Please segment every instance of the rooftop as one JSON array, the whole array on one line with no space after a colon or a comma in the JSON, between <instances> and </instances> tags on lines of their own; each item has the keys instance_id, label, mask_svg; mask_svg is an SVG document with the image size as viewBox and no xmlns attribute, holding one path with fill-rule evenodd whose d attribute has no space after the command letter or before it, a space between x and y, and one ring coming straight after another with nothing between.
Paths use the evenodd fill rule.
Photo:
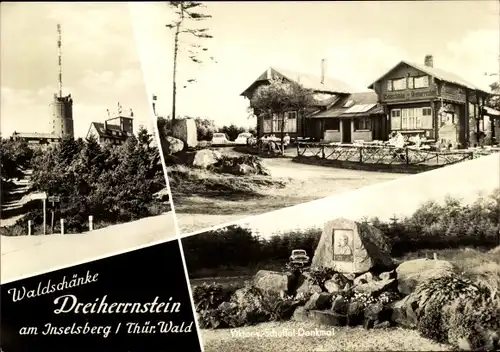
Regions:
<instances>
[{"instance_id":1,"label":"rooftop","mask_svg":"<svg viewBox=\"0 0 500 352\"><path fill-rule=\"evenodd\" d=\"M491 94L492 91L486 90L471 83L456 74L439 68L427 66L422 64L418 64L408 61L402 60L373 83L368 87L371 89L373 88L373 84L386 76L390 72L402 64L405 64L415 68L421 71L442 81L455 84L472 90L477 90L484 93Z\"/></svg>"},{"instance_id":2,"label":"rooftop","mask_svg":"<svg viewBox=\"0 0 500 352\"><path fill-rule=\"evenodd\" d=\"M305 88L312 90L319 93L342 94L346 94L356 90L344 82L326 75L323 83L321 83L321 76L280 68L271 67L258 77L241 95L243 96L247 96L248 92L253 89L256 83L270 80L269 73L273 77L278 77L287 79L287 80L299 83Z\"/></svg>"}]
</instances>

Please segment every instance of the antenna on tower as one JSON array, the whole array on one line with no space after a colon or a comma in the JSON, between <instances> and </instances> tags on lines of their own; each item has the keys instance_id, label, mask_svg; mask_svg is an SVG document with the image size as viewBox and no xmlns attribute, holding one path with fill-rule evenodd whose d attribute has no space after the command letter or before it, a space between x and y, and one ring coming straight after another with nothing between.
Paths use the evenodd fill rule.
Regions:
<instances>
[{"instance_id":1,"label":"antenna on tower","mask_svg":"<svg viewBox=\"0 0 500 352\"><path fill-rule=\"evenodd\" d=\"M58 39L57 43L58 49L58 75L59 93L59 97L62 97L62 59L61 46L62 42L61 35L61 25L57 23L57 29Z\"/></svg>"}]
</instances>

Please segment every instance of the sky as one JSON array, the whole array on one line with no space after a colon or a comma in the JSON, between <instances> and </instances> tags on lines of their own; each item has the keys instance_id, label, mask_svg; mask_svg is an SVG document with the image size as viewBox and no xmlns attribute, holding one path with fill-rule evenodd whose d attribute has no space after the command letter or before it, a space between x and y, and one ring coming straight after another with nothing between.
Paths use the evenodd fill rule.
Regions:
<instances>
[{"instance_id":1,"label":"sky","mask_svg":"<svg viewBox=\"0 0 500 352\"><path fill-rule=\"evenodd\" d=\"M19 3L10 3L2 2L1 7L0 77L1 87L1 136L10 136L13 131L24 132L51 132L49 123L51 114L49 105L58 89L57 46L57 24L61 23L62 33L63 95L71 94L74 101L73 106L75 137L85 137L92 121L101 122L107 118L107 108L111 113L111 118L117 111L118 101L122 105L124 112L134 111L134 129L136 133L140 124L152 131L153 114L147 93L131 22L129 9L127 3Z\"/></svg>"},{"instance_id":2,"label":"sky","mask_svg":"<svg viewBox=\"0 0 500 352\"><path fill-rule=\"evenodd\" d=\"M179 115L198 116L212 119L219 126L231 123L242 125L254 124L247 111L248 102L239 94L271 65L320 76L321 59L326 58L328 75L346 82L362 91L400 61L405 60L423 64L425 55L434 55L434 66L453 72L482 87L498 80L498 76L485 76L484 73L499 73L499 1L450 1L308 2L207 2L204 12L213 16L210 20L203 23L214 37L201 43L208 48L207 54L214 57L218 63L207 61L201 65L191 64L184 53L180 55L178 64L179 72L177 111ZM164 3L130 3L132 18L148 90L158 96L157 108L158 114L167 115L171 112L172 98L173 32L164 26L173 20L172 10ZM188 78L195 78L198 82L183 88Z\"/></svg>"},{"instance_id":3,"label":"sky","mask_svg":"<svg viewBox=\"0 0 500 352\"><path fill-rule=\"evenodd\" d=\"M498 76L485 76L484 72L499 73L499 2L486 1L335 2L207 2L205 12L213 16L204 25L215 38L206 40L207 56L213 56L217 62L206 61L201 65L190 63L184 51L179 58L177 114L212 119L219 126L234 123L241 126L250 126L256 123L247 113L248 101L239 94L271 65L319 75L321 59L327 59L327 74L362 90L402 59L422 63L426 54L433 54L435 66L460 74L467 80L482 86L498 80ZM165 116L171 113L172 98L173 32L164 26L173 19L173 12L164 2L100 3L9 3L3 2L1 6L0 71L1 95L0 132L5 136L14 132L49 132L50 111L49 105L57 88L57 65L56 24L61 23L63 40L63 91L73 95L75 135L85 137L91 121L103 121L107 116L106 109L115 114L119 101L126 112L132 107L135 117L134 126L145 125L150 128L153 118L150 106L151 94L158 95L157 113ZM197 82L185 86L186 79L195 78Z\"/></svg>"}]
</instances>

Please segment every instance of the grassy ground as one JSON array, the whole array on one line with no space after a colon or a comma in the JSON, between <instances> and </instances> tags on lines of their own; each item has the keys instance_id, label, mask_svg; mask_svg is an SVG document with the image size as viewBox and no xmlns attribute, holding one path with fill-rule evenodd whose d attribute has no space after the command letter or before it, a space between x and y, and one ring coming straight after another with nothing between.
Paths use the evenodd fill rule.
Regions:
<instances>
[{"instance_id":1,"label":"grassy ground","mask_svg":"<svg viewBox=\"0 0 500 352\"><path fill-rule=\"evenodd\" d=\"M430 340L420 337L416 331L397 328L392 329L366 330L360 327L354 328L343 327L334 329L332 337L332 327L322 326L316 324L290 321L282 323L267 323L236 329L212 330L202 330L202 336L205 352L230 352L235 351L248 352L273 351L271 352L310 351L451 351L452 349L448 346L436 343ZM316 336L305 336L305 334L316 334Z\"/></svg>"},{"instance_id":2,"label":"grassy ground","mask_svg":"<svg viewBox=\"0 0 500 352\"><path fill-rule=\"evenodd\" d=\"M404 175L397 174L339 169L319 166L294 163L291 158L263 159L263 164L270 172L272 176L238 176L217 174L209 171L178 166L169 168L168 173L176 212L179 216L178 223L182 232L191 232L203 227L218 225L227 221L231 221L251 215L255 215L303 203L374 184L395 179ZM230 150L223 150L226 155L242 155ZM187 215L200 220L200 226L196 226L193 220Z\"/></svg>"}]
</instances>

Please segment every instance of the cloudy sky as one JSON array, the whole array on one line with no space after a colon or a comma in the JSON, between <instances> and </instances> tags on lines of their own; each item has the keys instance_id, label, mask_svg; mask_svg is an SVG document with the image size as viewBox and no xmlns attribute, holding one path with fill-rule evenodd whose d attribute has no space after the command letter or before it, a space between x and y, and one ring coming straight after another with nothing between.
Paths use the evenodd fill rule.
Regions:
<instances>
[{"instance_id":1,"label":"cloudy sky","mask_svg":"<svg viewBox=\"0 0 500 352\"><path fill-rule=\"evenodd\" d=\"M63 74L63 94L71 93L74 99L74 117L75 135L85 137L91 121L103 121L107 116L106 109L116 113L118 101L123 106L124 112L133 109L135 117L134 127L136 131L141 124L151 129L153 119L134 38L128 5L124 3L1 3L1 46L0 50L1 104L1 134L8 137L14 130L21 132L50 132L49 124L50 112L49 106L57 89L57 37L56 26L59 22L62 28Z\"/></svg>"},{"instance_id":2,"label":"cloudy sky","mask_svg":"<svg viewBox=\"0 0 500 352\"><path fill-rule=\"evenodd\" d=\"M426 54L434 55L434 66L454 72L475 83L483 86L498 80L498 76L485 77L484 72L497 73L499 69L499 2L484 1L339 2L220 2L206 3L206 11L214 17L206 24L214 38L205 42L218 63L199 66L189 63L184 54L179 63L180 76L177 114L209 117L220 125L234 122L241 125L250 123L246 109L248 103L238 95L271 65L319 75L321 58L327 58L328 74L363 89L402 59L422 63ZM145 3L131 3L131 11L148 88L158 95L158 112L167 115L171 110L171 89L173 40L171 31L164 26L172 20L172 12L165 3ZM196 78L198 82L183 89L184 79Z\"/></svg>"}]
</instances>

